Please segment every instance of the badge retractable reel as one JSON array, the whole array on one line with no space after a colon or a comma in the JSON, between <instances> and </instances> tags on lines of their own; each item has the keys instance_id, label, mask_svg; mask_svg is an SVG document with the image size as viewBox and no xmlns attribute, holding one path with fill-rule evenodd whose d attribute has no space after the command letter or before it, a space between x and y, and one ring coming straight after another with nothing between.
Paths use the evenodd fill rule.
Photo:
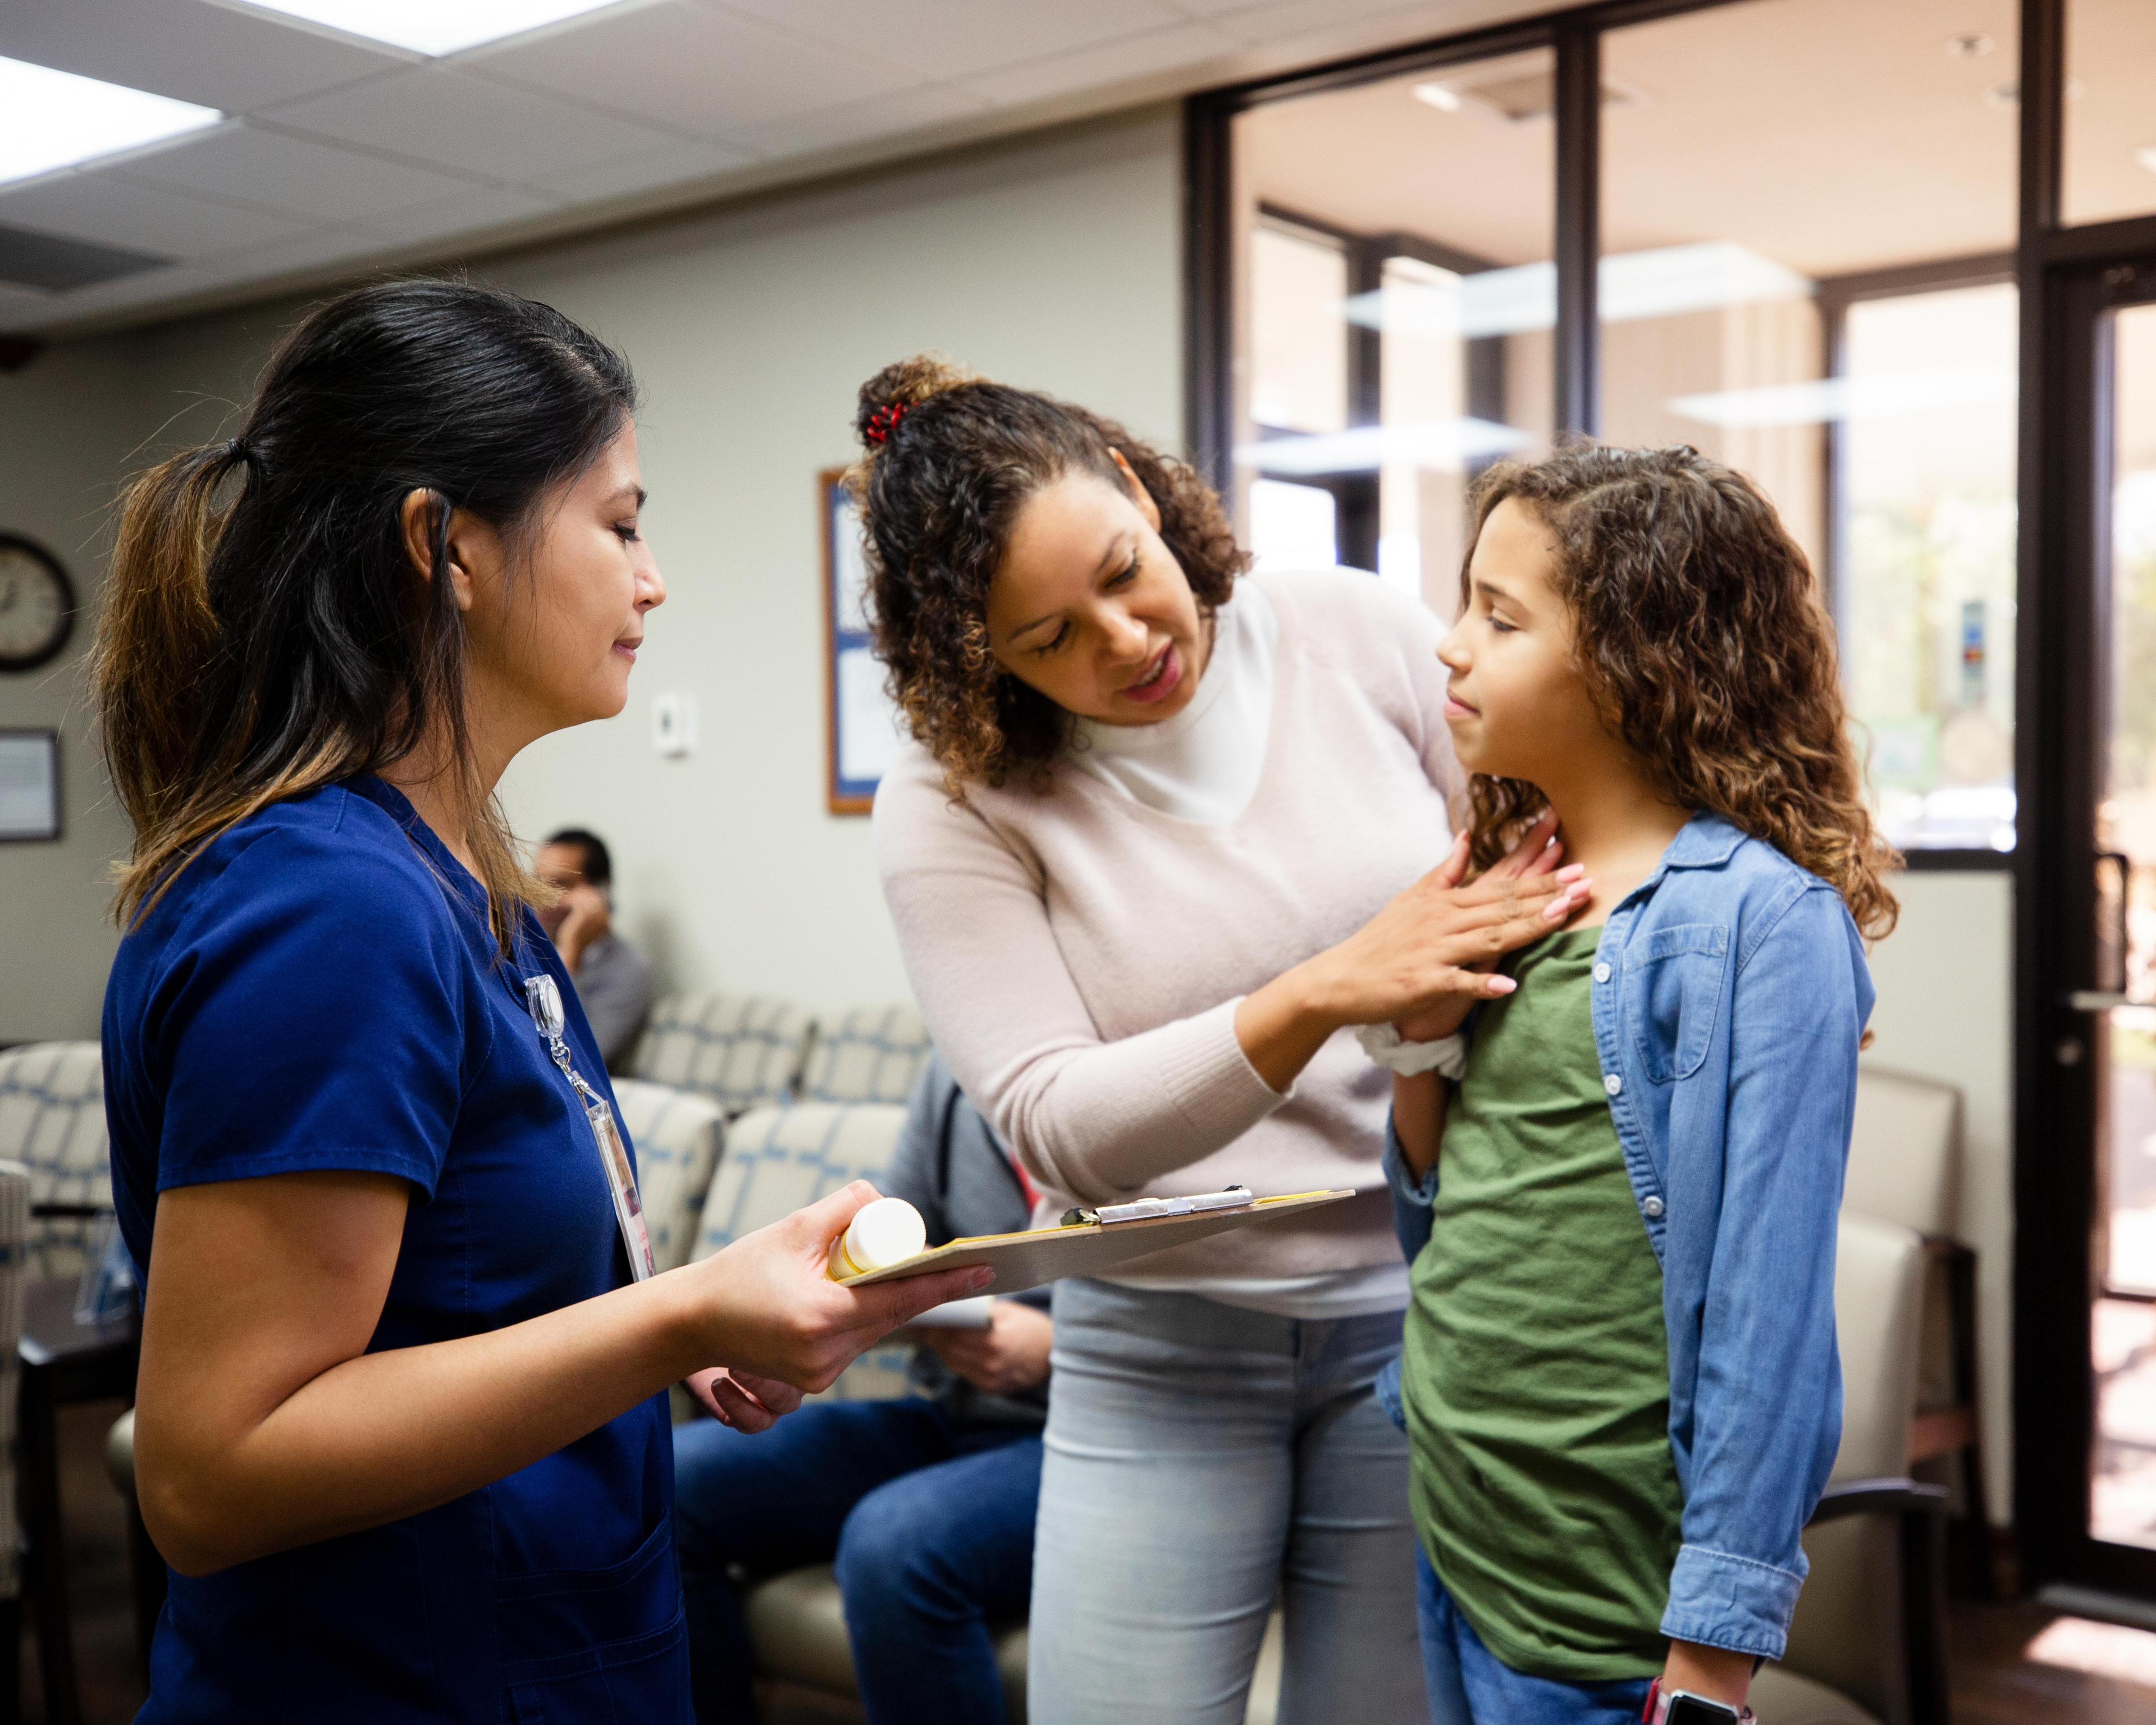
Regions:
<instances>
[{"instance_id":1,"label":"badge retractable reel","mask_svg":"<svg viewBox=\"0 0 2156 1725\"><path fill-rule=\"evenodd\" d=\"M634 1278L640 1281L654 1275L655 1266L634 1174L611 1105L576 1071L563 1034L566 1021L561 994L553 978L543 973L525 978L526 1001L532 1019L555 1064L566 1077L583 1106L607 1175L619 1228Z\"/></svg>"}]
</instances>

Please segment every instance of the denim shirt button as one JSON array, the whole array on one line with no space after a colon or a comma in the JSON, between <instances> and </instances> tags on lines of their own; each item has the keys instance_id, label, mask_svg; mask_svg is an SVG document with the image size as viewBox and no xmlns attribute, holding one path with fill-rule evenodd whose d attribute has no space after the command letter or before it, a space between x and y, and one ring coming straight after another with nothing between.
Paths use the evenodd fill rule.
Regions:
<instances>
[{"instance_id":1,"label":"denim shirt button","mask_svg":"<svg viewBox=\"0 0 2156 1725\"><path fill-rule=\"evenodd\" d=\"M1615 1074L1609 1074L1605 1076L1604 1081L1606 1093L1613 1097L1620 1093L1623 1086L1623 1081L1620 1076Z\"/></svg>"},{"instance_id":2,"label":"denim shirt button","mask_svg":"<svg viewBox=\"0 0 2156 1725\"><path fill-rule=\"evenodd\" d=\"M1641 1208L1644 1214L1650 1219L1660 1219L1664 1214L1665 1207L1662 1199L1656 1196L1650 1196L1644 1200Z\"/></svg>"},{"instance_id":3,"label":"denim shirt button","mask_svg":"<svg viewBox=\"0 0 2156 1725\"><path fill-rule=\"evenodd\" d=\"M1607 962L1598 962L1594 968L1593 973L1594 980L1599 983L1605 983L1609 980L1612 974L1612 967Z\"/></svg>"}]
</instances>

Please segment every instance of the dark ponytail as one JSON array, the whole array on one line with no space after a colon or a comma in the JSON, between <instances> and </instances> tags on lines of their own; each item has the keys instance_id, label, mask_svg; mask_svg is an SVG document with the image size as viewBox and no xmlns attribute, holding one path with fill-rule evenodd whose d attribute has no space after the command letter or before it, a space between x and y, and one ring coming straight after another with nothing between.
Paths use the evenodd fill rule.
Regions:
<instances>
[{"instance_id":1,"label":"dark ponytail","mask_svg":"<svg viewBox=\"0 0 2156 1725\"><path fill-rule=\"evenodd\" d=\"M402 281L359 289L313 312L283 343L264 371L240 437L178 454L136 480L126 494L94 657L97 709L111 780L136 831L116 907L123 923L138 916L187 861L223 830L269 804L407 758L425 742L438 742L476 791L468 742L463 625L446 576L449 511L460 507L496 526L517 549L548 494L594 461L635 409L634 382L619 355L552 308L469 282ZM476 796L470 834L498 941L506 943L516 907L536 894L496 802ZM432 569L415 569L406 550L402 506L415 489L434 495Z\"/></svg>"},{"instance_id":2,"label":"dark ponytail","mask_svg":"<svg viewBox=\"0 0 2156 1725\"><path fill-rule=\"evenodd\" d=\"M989 653L986 619L988 589L1020 508L1035 491L1070 473L1091 473L1119 489L1126 484L1113 457L1120 453L1161 512L1161 534L1206 616L1225 603L1249 558L1237 546L1219 498L1189 466L1136 438L1123 427L1072 403L982 379L935 355L922 355L888 366L860 388L855 425L866 452L848 476L865 518L875 647L913 735L935 755L955 796L968 782L998 785L1015 773L1039 790L1049 785L1048 767L1066 739L1070 717L1045 696L1001 670Z\"/></svg>"}]
</instances>

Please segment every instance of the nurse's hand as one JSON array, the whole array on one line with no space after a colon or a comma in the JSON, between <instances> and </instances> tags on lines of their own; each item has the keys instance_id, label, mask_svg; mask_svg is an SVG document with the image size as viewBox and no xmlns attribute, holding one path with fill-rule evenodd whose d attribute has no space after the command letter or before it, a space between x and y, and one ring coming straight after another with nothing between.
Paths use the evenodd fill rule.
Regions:
<instances>
[{"instance_id":1,"label":"nurse's hand","mask_svg":"<svg viewBox=\"0 0 2156 1725\"><path fill-rule=\"evenodd\" d=\"M691 1374L683 1384L693 1399L719 1422L752 1434L767 1430L781 1416L798 1408L803 1398L800 1391L784 1383L725 1368L712 1368Z\"/></svg>"},{"instance_id":2,"label":"nurse's hand","mask_svg":"<svg viewBox=\"0 0 2156 1725\"><path fill-rule=\"evenodd\" d=\"M736 1389L744 1372L809 1393L828 1389L845 1367L886 1335L933 1307L983 1291L995 1278L986 1267L947 1271L850 1289L831 1281L827 1271L830 1246L860 1209L880 1194L864 1179L677 1272L687 1279L698 1345L704 1358L728 1360Z\"/></svg>"}]
</instances>

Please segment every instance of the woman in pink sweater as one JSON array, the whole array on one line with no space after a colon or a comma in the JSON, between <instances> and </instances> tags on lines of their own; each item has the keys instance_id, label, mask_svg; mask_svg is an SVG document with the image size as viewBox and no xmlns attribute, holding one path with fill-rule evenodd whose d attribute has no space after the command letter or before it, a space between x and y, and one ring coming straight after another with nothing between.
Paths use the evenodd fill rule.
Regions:
<instances>
[{"instance_id":1,"label":"woman in pink sweater","mask_svg":"<svg viewBox=\"0 0 2156 1725\"><path fill-rule=\"evenodd\" d=\"M1218 500L1191 472L1083 409L917 359L887 368L861 391L855 485L866 517L877 643L912 732L875 803L878 861L911 978L940 1050L1042 1191L1037 1220L1070 1204L1244 1184L1261 1193L1348 1187L1358 1197L1301 1219L1155 1255L1106 1281L1068 1281L1056 1289L1055 1376L1037 1536L1028 1707L1036 1722L1239 1721L1267 1617L1279 1596L1287 1629L1281 1725L1353 1715L1371 1722L1424 1718L1405 1446L1370 1391L1399 1343L1408 1292L1380 1161L1390 1080L1341 1030L1397 1021L1448 998L1505 993L1508 980L1470 968L1546 933L1585 896L1541 829L1510 861L1465 889L1448 807L1461 784L1445 722L1436 618L1368 576L1345 572L1249 578Z\"/></svg>"}]
</instances>

